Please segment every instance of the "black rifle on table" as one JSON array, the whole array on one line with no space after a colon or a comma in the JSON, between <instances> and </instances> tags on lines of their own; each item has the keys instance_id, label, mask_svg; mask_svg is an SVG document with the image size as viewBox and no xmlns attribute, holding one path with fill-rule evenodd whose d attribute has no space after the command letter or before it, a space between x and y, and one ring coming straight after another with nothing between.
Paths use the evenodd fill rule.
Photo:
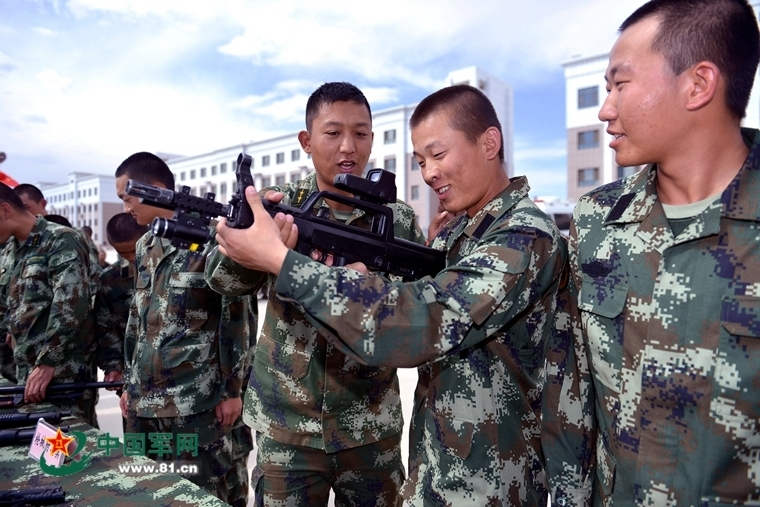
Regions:
<instances>
[{"instance_id":1,"label":"black rifle on table","mask_svg":"<svg viewBox=\"0 0 760 507\"><path fill-rule=\"evenodd\" d=\"M336 266L362 261L370 269L384 272L413 280L428 275L434 276L445 268L445 252L426 247L410 241L394 237L393 211L384 204L396 201L395 174L375 168L364 178L349 174L336 175L335 187L352 193L355 197L324 191L312 193L299 208L275 203L262 198L264 209L272 216L280 212L292 215L298 228L298 239L295 250L308 256L314 251L332 255ZM250 172L251 156L240 153L237 162L237 190L227 205L216 202L214 193L206 193L204 197L191 196L189 187L184 186L177 192L131 180L127 182L126 193L139 198L141 203L174 211L173 219L155 218L150 226L154 234L169 239L175 247L196 250L209 240L210 222L217 216L225 216L229 227L244 229L253 225L253 215L245 197L245 189L254 183ZM327 199L363 210L371 224L369 230L332 220L314 206L321 199Z\"/></svg>"},{"instance_id":2,"label":"black rifle on table","mask_svg":"<svg viewBox=\"0 0 760 507\"><path fill-rule=\"evenodd\" d=\"M79 397L86 389L111 388L120 388L124 384L121 382L75 382L71 383L49 384L46 389L44 401L51 402L71 400ZM0 387L0 408L20 405L24 403L23 396L25 385L18 385L14 386L6 386Z\"/></svg>"},{"instance_id":3,"label":"black rifle on table","mask_svg":"<svg viewBox=\"0 0 760 507\"><path fill-rule=\"evenodd\" d=\"M36 431L36 428L27 428L23 429L8 429L0 430L0 447L30 443L32 440ZM63 432L68 432L70 428L67 424L67 426L61 426L60 429Z\"/></svg>"},{"instance_id":4,"label":"black rifle on table","mask_svg":"<svg viewBox=\"0 0 760 507\"><path fill-rule=\"evenodd\" d=\"M51 487L47 488L41 488L16 490L0 491L0 507L23 507L29 505L53 505L60 504L65 502L65 491L60 487Z\"/></svg>"},{"instance_id":5,"label":"black rifle on table","mask_svg":"<svg viewBox=\"0 0 760 507\"><path fill-rule=\"evenodd\" d=\"M47 411L49 412L26 413L4 413L0 414L0 429L19 428L32 425L36 425L39 419L43 419L47 422L53 424L58 424L65 417L71 416L71 411Z\"/></svg>"}]
</instances>

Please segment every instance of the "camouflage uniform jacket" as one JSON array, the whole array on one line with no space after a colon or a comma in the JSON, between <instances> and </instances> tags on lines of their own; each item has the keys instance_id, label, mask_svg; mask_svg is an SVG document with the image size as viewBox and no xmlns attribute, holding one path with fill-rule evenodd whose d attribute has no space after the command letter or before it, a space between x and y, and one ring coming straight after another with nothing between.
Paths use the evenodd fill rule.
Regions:
<instances>
[{"instance_id":1,"label":"camouflage uniform jacket","mask_svg":"<svg viewBox=\"0 0 760 507\"><path fill-rule=\"evenodd\" d=\"M556 467L571 472L579 485L588 474L576 457L595 451L594 505L756 505L760 499L760 475L758 471L760 403L760 209L760 131L743 130L744 140L752 149L741 170L716 201L695 218L682 233L675 238L656 193L657 168L650 166L639 174L597 189L583 197L575 210L571 244L571 271L578 290L583 343L570 348L588 356L568 362L579 373L567 380L583 384L569 420L576 423L591 413L597 434L577 431L587 424L574 424L567 438L569 452L557 458Z\"/></svg>"},{"instance_id":2,"label":"camouflage uniform jacket","mask_svg":"<svg viewBox=\"0 0 760 507\"><path fill-rule=\"evenodd\" d=\"M54 378L56 382L86 381L92 380L91 376L94 341L94 329L86 251L73 229L48 222L39 215L28 238L21 244L13 236L6 244L3 253L3 266L0 275L0 306L7 326L16 343L14 353L19 383L25 383L28 375L38 365L55 366Z\"/></svg>"},{"instance_id":3,"label":"camouflage uniform jacket","mask_svg":"<svg viewBox=\"0 0 760 507\"><path fill-rule=\"evenodd\" d=\"M403 423L397 374L394 368L363 366L337 350L323 335L329 331L320 326L313 326L298 307L280 299L271 290L261 333L257 344L252 372L245 399L244 418L248 425L280 442L322 449L330 453L371 443L401 432ZM222 294L254 294L269 278L262 273L246 270L218 252L210 257L207 272L208 283ZM394 210L394 233L397 237L422 243L424 239L415 219L413 209L400 202L388 205ZM314 172L301 181L281 187L271 187L262 191L273 189L285 193L283 204L298 206L312 193L318 191ZM347 223L368 229L369 224L363 211L355 209ZM329 209L322 200L314 207Z\"/></svg>"},{"instance_id":4,"label":"camouflage uniform jacket","mask_svg":"<svg viewBox=\"0 0 760 507\"><path fill-rule=\"evenodd\" d=\"M129 316L129 311L134 293L135 275L135 266L127 260L120 257L117 261L103 270L100 276L95 302L96 337L97 343L97 357L105 372L123 370L124 352L124 335Z\"/></svg>"},{"instance_id":5,"label":"camouflage uniform jacket","mask_svg":"<svg viewBox=\"0 0 760 507\"><path fill-rule=\"evenodd\" d=\"M129 397L130 407L138 417L179 417L211 410L223 399L240 397L250 334L255 331L248 307L248 298L222 297L209 288L203 276L207 250L194 252L176 249L169 241L155 236L149 232L139 239L136 248L136 264L135 293L125 334L125 384Z\"/></svg>"},{"instance_id":6,"label":"camouflage uniform jacket","mask_svg":"<svg viewBox=\"0 0 760 507\"><path fill-rule=\"evenodd\" d=\"M288 253L275 287L278 295L304 308L314 321L329 329L340 330L340 336L328 335L341 350L369 366L406 367L421 365L410 439L410 470L403 494L412 505L490 506L503 505L547 505L547 487L540 445L540 405L545 359L545 343L552 329L555 298L566 255L565 243L555 225L529 198L526 178L514 178L510 185L472 217L462 216L449 223L434 240L433 247L447 250L447 267L434 278L427 277L412 283L390 282L347 269L330 269L292 251Z\"/></svg>"}]
</instances>

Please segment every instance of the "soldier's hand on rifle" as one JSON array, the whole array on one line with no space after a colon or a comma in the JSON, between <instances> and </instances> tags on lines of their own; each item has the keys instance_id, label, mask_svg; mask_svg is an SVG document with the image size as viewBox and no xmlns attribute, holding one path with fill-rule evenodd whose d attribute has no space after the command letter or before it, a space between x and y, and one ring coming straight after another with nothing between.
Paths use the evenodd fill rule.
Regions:
<instances>
[{"instance_id":1,"label":"soldier's hand on rifle","mask_svg":"<svg viewBox=\"0 0 760 507\"><path fill-rule=\"evenodd\" d=\"M445 224L457 216L457 215L446 210L441 202L439 202L436 216L432 220L429 226L428 231L427 244L429 245L441 230Z\"/></svg>"},{"instance_id":2,"label":"soldier's hand on rifle","mask_svg":"<svg viewBox=\"0 0 760 507\"><path fill-rule=\"evenodd\" d=\"M227 427L231 426L240 415L242 411L242 400L239 398L231 398L221 401L215 408L216 416L218 421L222 426Z\"/></svg>"},{"instance_id":3,"label":"soldier's hand on rifle","mask_svg":"<svg viewBox=\"0 0 760 507\"><path fill-rule=\"evenodd\" d=\"M45 397L45 392L53 377L55 369L53 366L39 365L32 370L27 380L24 395L24 401L28 403L30 402L35 403L43 401Z\"/></svg>"},{"instance_id":4,"label":"soldier's hand on rifle","mask_svg":"<svg viewBox=\"0 0 760 507\"><path fill-rule=\"evenodd\" d=\"M253 212L254 222L249 229L235 229L228 227L224 218L218 222L216 238L219 244L219 251L223 254L249 269L279 274L281 268L288 250L294 247L298 238L297 227L293 222L293 216L279 213L272 219L263 207L260 197L252 185L245 190L246 198Z\"/></svg>"},{"instance_id":5,"label":"soldier's hand on rifle","mask_svg":"<svg viewBox=\"0 0 760 507\"><path fill-rule=\"evenodd\" d=\"M111 370L104 375L104 382L119 382L123 380L123 375L121 371L115 370ZM110 387L106 390L113 391L118 391L122 389L121 387Z\"/></svg>"}]
</instances>

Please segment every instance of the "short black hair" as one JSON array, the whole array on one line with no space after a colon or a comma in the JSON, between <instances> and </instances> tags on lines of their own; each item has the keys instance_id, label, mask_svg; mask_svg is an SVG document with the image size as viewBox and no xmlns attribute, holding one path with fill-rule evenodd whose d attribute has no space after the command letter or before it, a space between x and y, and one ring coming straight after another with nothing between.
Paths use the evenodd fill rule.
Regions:
<instances>
[{"instance_id":1,"label":"short black hair","mask_svg":"<svg viewBox=\"0 0 760 507\"><path fill-rule=\"evenodd\" d=\"M39 188L31 184L26 183L22 183L14 187L14 192L18 195L24 195L28 198L38 203L44 199L44 195Z\"/></svg>"},{"instance_id":2,"label":"short black hair","mask_svg":"<svg viewBox=\"0 0 760 507\"><path fill-rule=\"evenodd\" d=\"M7 203L13 208L18 211L26 211L26 209L18 194L10 187L4 183L0 183L0 203Z\"/></svg>"},{"instance_id":3,"label":"short black hair","mask_svg":"<svg viewBox=\"0 0 760 507\"><path fill-rule=\"evenodd\" d=\"M476 88L466 84L458 84L440 89L423 99L416 107L410 118L410 128L414 129L424 120L438 112L444 110L449 114L450 126L454 129L462 132L471 143L475 143L479 137L490 127L498 128L501 140L501 146L499 152L499 160L504 163L504 139L501 125L493 105L485 94Z\"/></svg>"},{"instance_id":4,"label":"short black hair","mask_svg":"<svg viewBox=\"0 0 760 507\"><path fill-rule=\"evenodd\" d=\"M55 223L61 225L71 228L72 226L69 220L65 217L61 215L57 214L49 214L44 216L45 220L49 222Z\"/></svg>"},{"instance_id":5,"label":"short black hair","mask_svg":"<svg viewBox=\"0 0 760 507\"><path fill-rule=\"evenodd\" d=\"M754 10L746 0L652 0L639 8L624 21L620 28L620 32L647 18L654 17L659 18L658 32L653 41L651 50L663 55L676 76L700 61L708 61L718 66L726 81L725 103L730 113L738 119L744 118L760 57L760 32Z\"/></svg>"},{"instance_id":6,"label":"short black hair","mask_svg":"<svg viewBox=\"0 0 760 507\"><path fill-rule=\"evenodd\" d=\"M109 220L106 226L106 232L109 243L121 243L134 240L135 242L149 230L148 226L143 226L139 225L131 214L127 213L118 213Z\"/></svg>"},{"instance_id":7,"label":"short black hair","mask_svg":"<svg viewBox=\"0 0 760 507\"><path fill-rule=\"evenodd\" d=\"M141 182L151 184L160 183L164 185L167 189L174 190L175 186L173 174L165 162L160 158L154 154L147 152L139 152L130 156L121 163L117 169L115 174L116 178L126 175L129 179L133 179Z\"/></svg>"},{"instance_id":8,"label":"short black hair","mask_svg":"<svg viewBox=\"0 0 760 507\"><path fill-rule=\"evenodd\" d=\"M319 113L323 106L332 104L339 101L351 101L366 107L371 118L371 108L364 94L355 86L346 82L329 82L323 84L313 92L307 101L305 119L307 131L311 131L312 124L314 119Z\"/></svg>"}]
</instances>

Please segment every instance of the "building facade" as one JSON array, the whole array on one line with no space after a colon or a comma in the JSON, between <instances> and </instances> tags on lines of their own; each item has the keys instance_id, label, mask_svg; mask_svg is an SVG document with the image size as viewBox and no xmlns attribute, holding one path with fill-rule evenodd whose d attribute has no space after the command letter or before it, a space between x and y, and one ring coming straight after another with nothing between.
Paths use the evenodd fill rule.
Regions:
<instances>
[{"instance_id":1,"label":"building facade","mask_svg":"<svg viewBox=\"0 0 760 507\"><path fill-rule=\"evenodd\" d=\"M178 187L187 186L193 195L201 196L208 192L213 192L217 201L226 202L236 190L235 170L237 157L241 152L250 155L253 161L251 169L256 189L296 181L315 169L309 155L302 150L297 138L298 131L279 137L232 146L211 152L183 157L168 158L167 163L173 172ZM413 156L409 119L417 104L412 105L394 107L373 112L373 125L374 139L372 152L367 169L383 168L396 174L397 197L412 206L417 214L420 226L426 231L431 220L437 211L438 199L424 182L420 169ZM493 103L502 124L505 148L505 169L510 177L514 171L512 90L506 83L474 67L470 67L449 73L444 82L445 86L464 83L481 89Z\"/></svg>"},{"instance_id":2,"label":"building facade","mask_svg":"<svg viewBox=\"0 0 760 507\"><path fill-rule=\"evenodd\" d=\"M106 225L112 216L123 211L123 205L116 193L114 176L76 172L68 174L68 182L63 184L41 183L37 185L42 192L47 202L47 213L52 214L58 214L67 218L74 228L80 228L86 225L92 228L93 234L92 238L96 245L100 246L107 245Z\"/></svg>"}]
</instances>

